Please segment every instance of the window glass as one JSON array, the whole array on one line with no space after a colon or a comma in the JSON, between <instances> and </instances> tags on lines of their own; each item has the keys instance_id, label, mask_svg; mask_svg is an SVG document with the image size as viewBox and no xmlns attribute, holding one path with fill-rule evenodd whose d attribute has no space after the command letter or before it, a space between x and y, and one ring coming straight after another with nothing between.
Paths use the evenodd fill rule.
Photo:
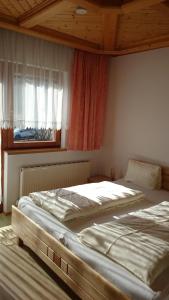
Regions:
<instances>
[{"instance_id":1,"label":"window glass","mask_svg":"<svg viewBox=\"0 0 169 300\"><path fill-rule=\"evenodd\" d=\"M54 141L54 131L50 129L44 129L28 128L28 127L24 129L15 128L14 130L14 134L13 139L14 137L14 142L27 142L32 141L30 142L41 141Z\"/></svg>"}]
</instances>

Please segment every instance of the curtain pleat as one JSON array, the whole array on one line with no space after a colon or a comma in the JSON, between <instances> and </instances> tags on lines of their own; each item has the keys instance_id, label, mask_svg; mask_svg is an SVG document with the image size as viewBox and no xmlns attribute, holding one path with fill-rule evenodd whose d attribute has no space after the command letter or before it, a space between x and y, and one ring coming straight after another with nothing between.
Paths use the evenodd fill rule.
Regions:
<instances>
[{"instance_id":1,"label":"curtain pleat","mask_svg":"<svg viewBox=\"0 0 169 300\"><path fill-rule=\"evenodd\" d=\"M109 63L109 59L107 56L91 54L83 51L76 50L74 56L72 79L71 113L69 130L68 137L68 148L71 150L93 150L100 149L102 144L104 123L105 115L105 111L107 96L108 81Z\"/></svg>"}]
</instances>

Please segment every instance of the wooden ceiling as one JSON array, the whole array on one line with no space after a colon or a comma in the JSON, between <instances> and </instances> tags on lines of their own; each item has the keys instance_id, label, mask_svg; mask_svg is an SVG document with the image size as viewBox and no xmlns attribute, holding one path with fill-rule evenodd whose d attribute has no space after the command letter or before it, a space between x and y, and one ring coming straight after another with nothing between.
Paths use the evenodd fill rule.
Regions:
<instances>
[{"instance_id":1,"label":"wooden ceiling","mask_svg":"<svg viewBox=\"0 0 169 300\"><path fill-rule=\"evenodd\" d=\"M110 54L115 56L169 46L169 0L0 0L0 27L39 37L51 41L63 44L72 47L88 51L93 53ZM76 8L85 8L88 12L84 15L77 15Z\"/></svg>"}]
</instances>

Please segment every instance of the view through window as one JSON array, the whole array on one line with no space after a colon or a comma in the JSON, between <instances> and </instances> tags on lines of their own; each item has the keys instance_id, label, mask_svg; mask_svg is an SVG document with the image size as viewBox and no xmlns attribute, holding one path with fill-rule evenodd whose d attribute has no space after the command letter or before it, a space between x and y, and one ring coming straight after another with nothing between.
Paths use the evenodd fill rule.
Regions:
<instances>
[{"instance_id":1,"label":"view through window","mask_svg":"<svg viewBox=\"0 0 169 300\"><path fill-rule=\"evenodd\" d=\"M54 139L54 133L52 129L44 129L28 128L28 127L24 129L15 128L14 131L14 141L17 142L27 142L32 141L30 142L37 141L53 141Z\"/></svg>"}]
</instances>

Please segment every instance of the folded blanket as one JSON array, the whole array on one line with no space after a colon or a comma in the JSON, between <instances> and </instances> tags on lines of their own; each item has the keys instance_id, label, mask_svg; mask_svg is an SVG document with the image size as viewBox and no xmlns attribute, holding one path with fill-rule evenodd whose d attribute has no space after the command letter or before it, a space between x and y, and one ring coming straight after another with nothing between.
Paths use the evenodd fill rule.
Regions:
<instances>
[{"instance_id":1,"label":"folded blanket","mask_svg":"<svg viewBox=\"0 0 169 300\"><path fill-rule=\"evenodd\" d=\"M117 221L95 225L81 231L78 235L81 242L94 249L102 253L126 268L133 273L144 282L149 285L153 283L153 282L162 271L169 266L169 202L162 202L162 203L151 208L139 211Z\"/></svg>"},{"instance_id":2,"label":"folded blanket","mask_svg":"<svg viewBox=\"0 0 169 300\"><path fill-rule=\"evenodd\" d=\"M74 218L86 216L91 215L106 209L119 207L121 205L126 205L144 198L144 194L140 191L135 190L127 188L123 186L110 182L101 182L99 183L93 183L70 187L71 188L66 188L40 192L30 193L29 195L32 199L34 203L49 212L61 221L67 221Z\"/></svg>"}]
</instances>

